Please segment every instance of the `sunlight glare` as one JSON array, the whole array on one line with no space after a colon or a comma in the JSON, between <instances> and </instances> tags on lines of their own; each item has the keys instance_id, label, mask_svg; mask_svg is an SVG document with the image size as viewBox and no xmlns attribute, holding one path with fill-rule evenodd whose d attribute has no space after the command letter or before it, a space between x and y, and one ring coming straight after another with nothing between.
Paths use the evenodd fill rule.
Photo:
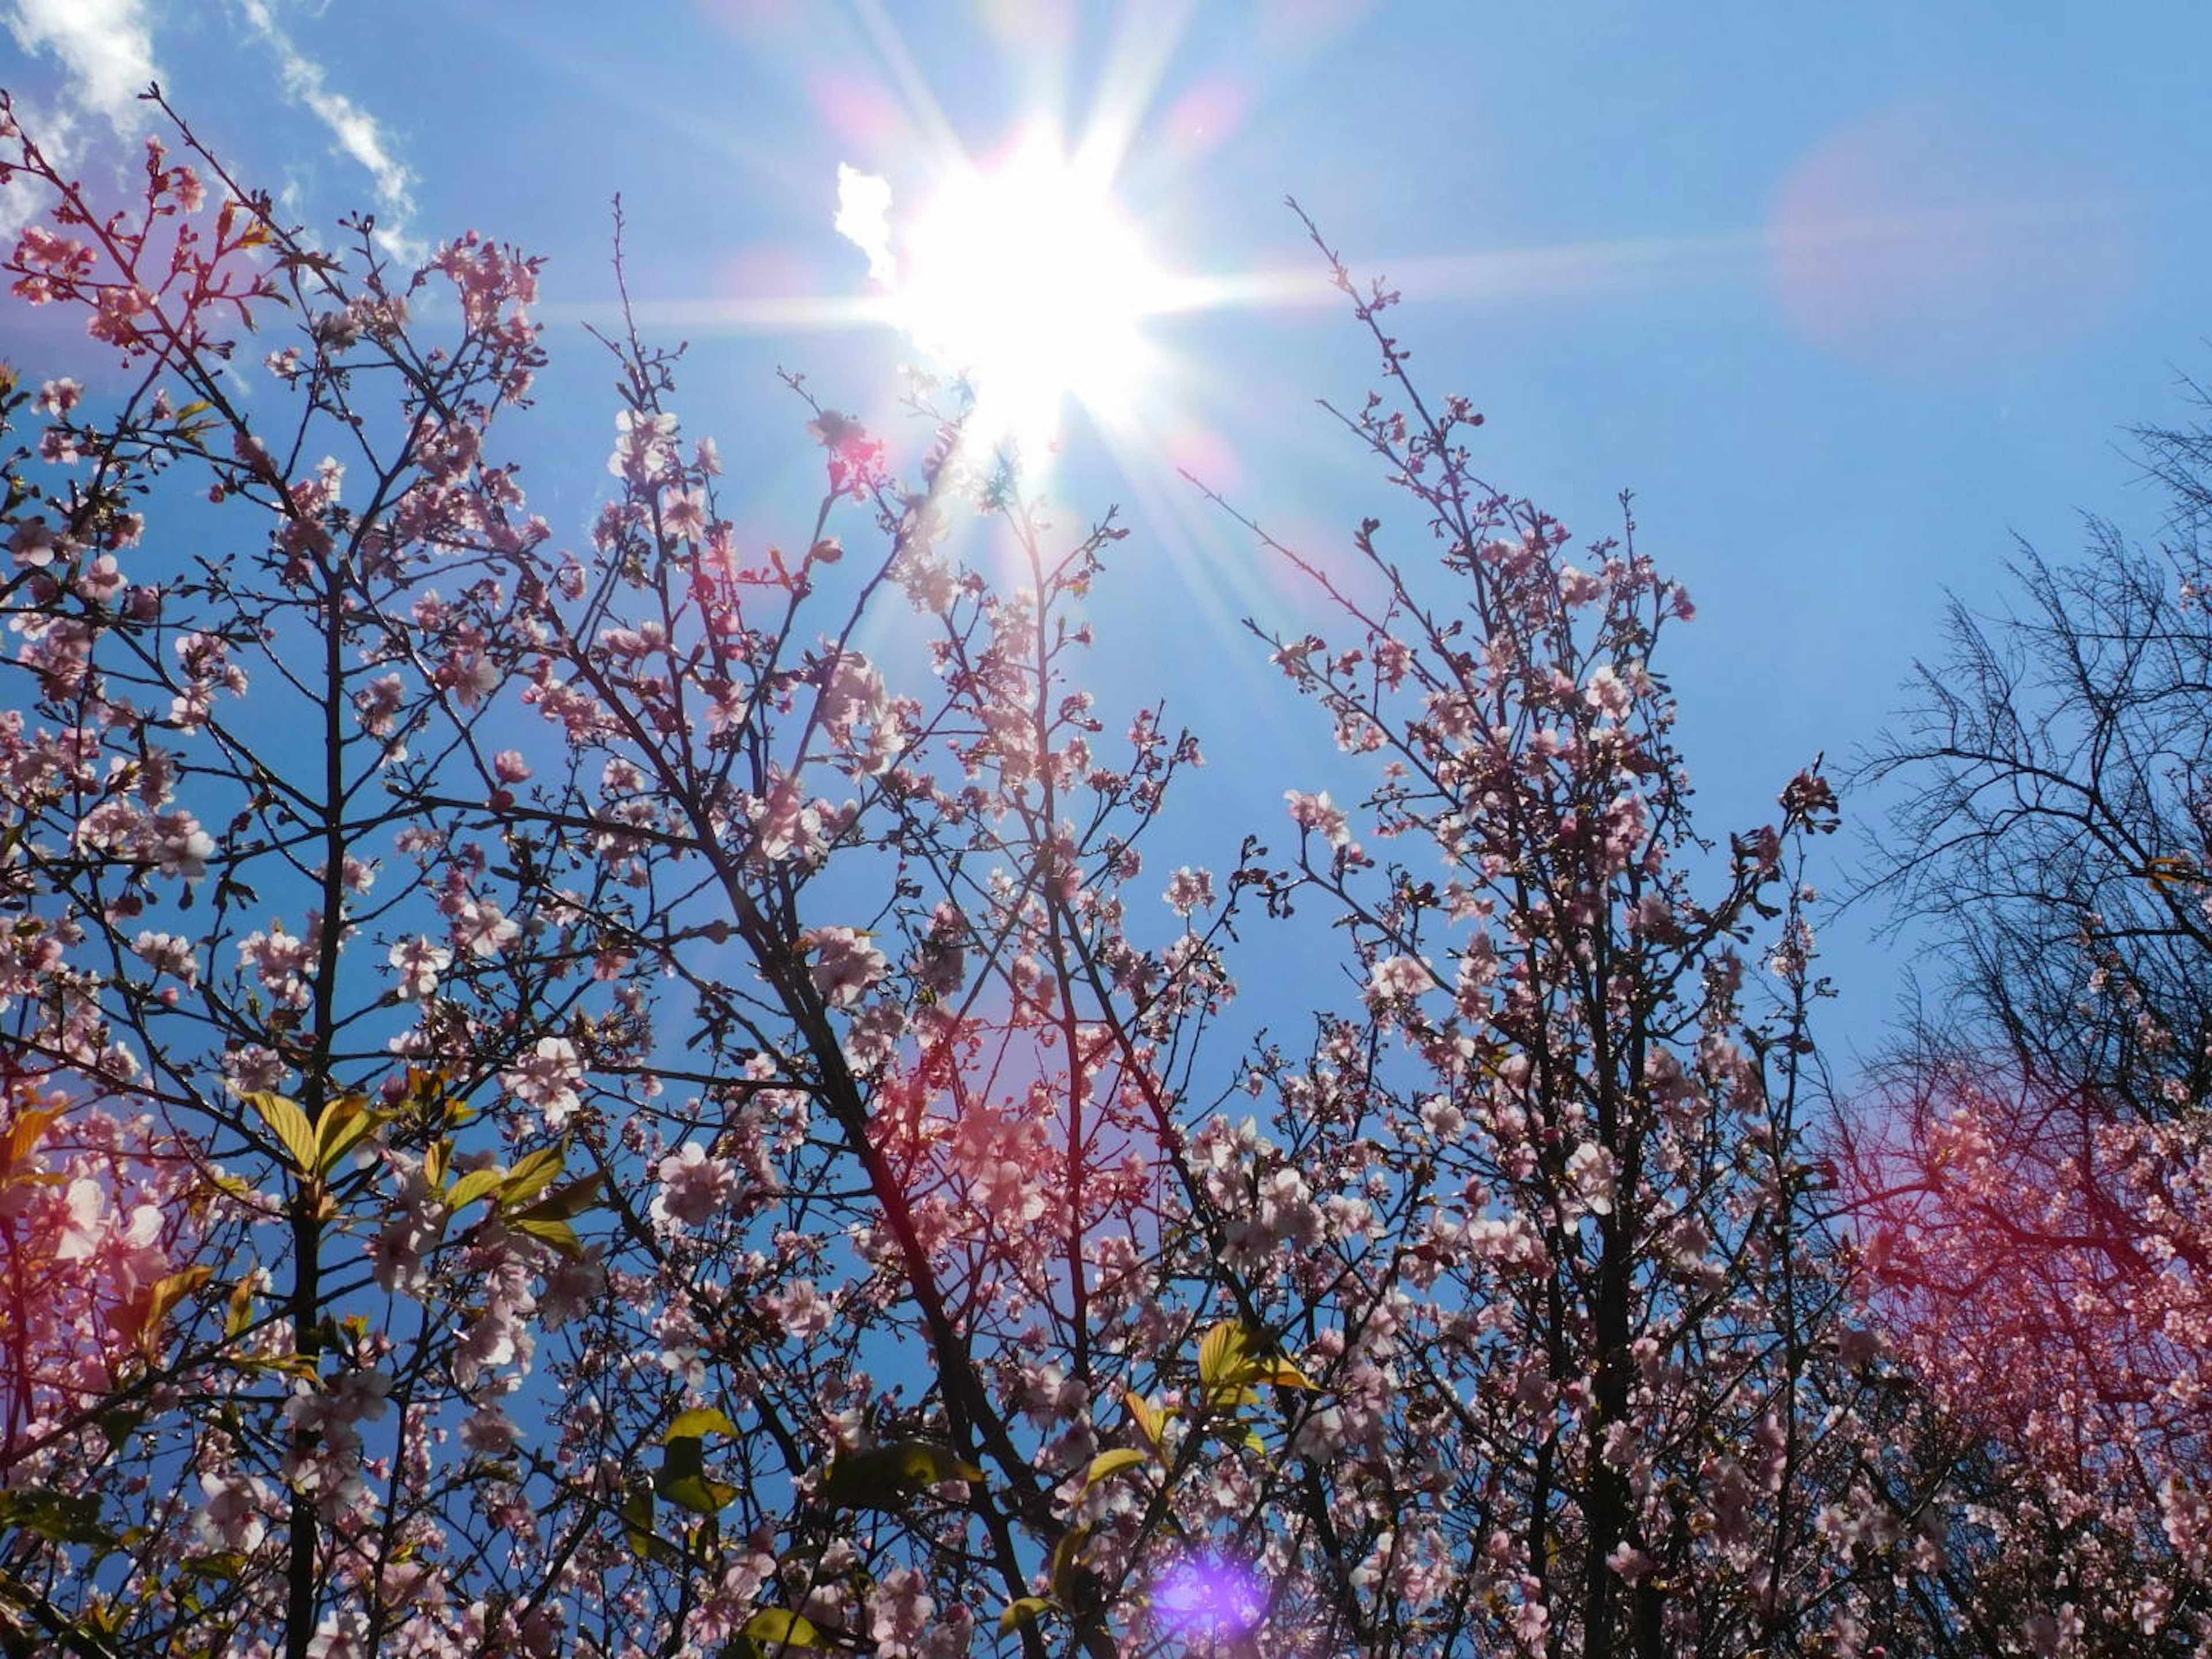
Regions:
<instances>
[{"instance_id":1,"label":"sunlight glare","mask_svg":"<svg viewBox=\"0 0 2212 1659\"><path fill-rule=\"evenodd\" d=\"M1063 402L1073 398L1103 419L1123 418L1151 356L1140 320L1164 305L1165 283L1147 256L1134 226L1112 198L1107 168L1079 156L1069 159L1049 135L1033 131L998 164L983 169L963 166L893 235L893 274L886 285L885 315L923 350L968 381L977 398L970 430L1033 455L1054 436ZM869 240L847 231L864 248Z\"/></svg>"}]
</instances>

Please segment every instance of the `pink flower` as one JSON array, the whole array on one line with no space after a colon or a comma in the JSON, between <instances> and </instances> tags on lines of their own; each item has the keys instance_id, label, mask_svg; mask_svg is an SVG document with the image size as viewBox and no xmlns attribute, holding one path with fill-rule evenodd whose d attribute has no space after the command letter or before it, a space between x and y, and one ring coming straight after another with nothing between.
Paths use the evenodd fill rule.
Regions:
<instances>
[{"instance_id":1,"label":"pink flower","mask_svg":"<svg viewBox=\"0 0 2212 1659\"><path fill-rule=\"evenodd\" d=\"M471 1451L497 1456L513 1452L519 1440L514 1423L497 1404L485 1404L463 1423L459 1432L463 1445Z\"/></svg>"},{"instance_id":2,"label":"pink flower","mask_svg":"<svg viewBox=\"0 0 2212 1659\"><path fill-rule=\"evenodd\" d=\"M1194 908L1211 907L1216 900L1210 872L1183 866L1174 871L1164 897L1167 902L1179 915L1188 916Z\"/></svg>"},{"instance_id":3,"label":"pink flower","mask_svg":"<svg viewBox=\"0 0 2212 1659\"><path fill-rule=\"evenodd\" d=\"M697 540L705 535L707 522L702 495L698 491L682 488L670 488L664 491L661 500L661 523L665 534L674 538Z\"/></svg>"},{"instance_id":4,"label":"pink flower","mask_svg":"<svg viewBox=\"0 0 2212 1659\"><path fill-rule=\"evenodd\" d=\"M198 984L198 959L189 941L179 935L143 930L132 940L131 950L157 974L166 974L181 980L187 987Z\"/></svg>"},{"instance_id":5,"label":"pink flower","mask_svg":"<svg viewBox=\"0 0 2212 1659\"><path fill-rule=\"evenodd\" d=\"M88 1178L81 1178L68 1184L63 1208L64 1225L52 1253L58 1261L70 1261L88 1260L96 1250L106 1231L106 1197L100 1184Z\"/></svg>"},{"instance_id":6,"label":"pink flower","mask_svg":"<svg viewBox=\"0 0 2212 1659\"><path fill-rule=\"evenodd\" d=\"M43 516L35 515L18 521L8 543L16 565L26 568L45 568L52 562L59 544L56 532Z\"/></svg>"},{"instance_id":7,"label":"pink flower","mask_svg":"<svg viewBox=\"0 0 2212 1659\"><path fill-rule=\"evenodd\" d=\"M849 1007L883 976L888 962L860 931L842 926L809 930L801 939L810 959L810 975L816 990L836 1007Z\"/></svg>"},{"instance_id":8,"label":"pink flower","mask_svg":"<svg viewBox=\"0 0 2212 1659\"><path fill-rule=\"evenodd\" d=\"M911 1569L899 1568L885 1574L869 1592L867 1602L870 1634L880 1659L915 1659L923 1632L935 1612L934 1600L926 1594L922 1577Z\"/></svg>"},{"instance_id":9,"label":"pink flower","mask_svg":"<svg viewBox=\"0 0 2212 1659\"><path fill-rule=\"evenodd\" d=\"M1617 1167L1611 1152L1596 1142L1583 1142L1570 1157L1565 1166L1568 1182L1583 1210L1602 1217L1612 1213L1616 1194Z\"/></svg>"},{"instance_id":10,"label":"pink flower","mask_svg":"<svg viewBox=\"0 0 2212 1659\"><path fill-rule=\"evenodd\" d=\"M759 856L773 863L790 858L809 863L828 850L823 837L825 828L824 800L806 798L796 778L784 777L775 780L767 798L750 802Z\"/></svg>"},{"instance_id":11,"label":"pink flower","mask_svg":"<svg viewBox=\"0 0 2212 1659\"><path fill-rule=\"evenodd\" d=\"M674 442L678 422L674 414L625 410L617 413L618 440L607 466L612 475L635 483L649 483L677 462Z\"/></svg>"},{"instance_id":12,"label":"pink flower","mask_svg":"<svg viewBox=\"0 0 2212 1659\"><path fill-rule=\"evenodd\" d=\"M1584 701L1605 720L1617 722L1625 717L1632 702L1632 690L1611 665L1604 665L1595 672L1583 692Z\"/></svg>"},{"instance_id":13,"label":"pink flower","mask_svg":"<svg viewBox=\"0 0 2212 1659\"><path fill-rule=\"evenodd\" d=\"M306 1007L311 997L306 976L313 966L317 948L311 927L310 937L304 939L289 934L280 924L273 924L268 931L251 933L238 947L241 965L254 969L261 984L279 1005L289 1007Z\"/></svg>"},{"instance_id":14,"label":"pink flower","mask_svg":"<svg viewBox=\"0 0 2212 1659\"><path fill-rule=\"evenodd\" d=\"M1343 846L1351 839L1346 814L1335 806L1328 791L1310 794L1293 790L1285 793L1292 820L1303 830L1321 831L1333 846Z\"/></svg>"},{"instance_id":15,"label":"pink flower","mask_svg":"<svg viewBox=\"0 0 2212 1659\"><path fill-rule=\"evenodd\" d=\"M520 933L520 925L506 917L496 903L465 895L454 902L453 935L455 944L477 957L489 957L507 947Z\"/></svg>"},{"instance_id":16,"label":"pink flower","mask_svg":"<svg viewBox=\"0 0 2212 1659\"><path fill-rule=\"evenodd\" d=\"M113 556L102 553L81 569L73 585L79 596L91 604L110 605L125 589L126 583Z\"/></svg>"},{"instance_id":17,"label":"pink flower","mask_svg":"<svg viewBox=\"0 0 2212 1659\"><path fill-rule=\"evenodd\" d=\"M267 1532L263 1516L276 1511L275 1494L259 1480L246 1475L226 1475L204 1472L199 1478L206 1500L192 1516L193 1529L201 1542L214 1549L250 1554L258 1548Z\"/></svg>"},{"instance_id":18,"label":"pink flower","mask_svg":"<svg viewBox=\"0 0 2212 1659\"><path fill-rule=\"evenodd\" d=\"M580 1060L574 1044L564 1037L544 1036L501 1075L501 1085L520 1100L539 1110L548 1127L558 1131L581 1103L580 1091L584 1079Z\"/></svg>"},{"instance_id":19,"label":"pink flower","mask_svg":"<svg viewBox=\"0 0 2212 1659\"><path fill-rule=\"evenodd\" d=\"M1624 1540L1607 1558L1607 1565L1627 1583L1636 1584L1650 1573L1656 1563L1651 1557Z\"/></svg>"},{"instance_id":20,"label":"pink flower","mask_svg":"<svg viewBox=\"0 0 2212 1659\"><path fill-rule=\"evenodd\" d=\"M434 993L441 974L453 962L453 951L419 935L392 945L389 957L390 964L401 975L397 994L404 1000L420 1000Z\"/></svg>"},{"instance_id":21,"label":"pink flower","mask_svg":"<svg viewBox=\"0 0 2212 1659\"><path fill-rule=\"evenodd\" d=\"M1436 986L1435 975L1426 963L1417 957L1399 954L1377 962L1372 971L1369 990L1372 999L1416 998Z\"/></svg>"},{"instance_id":22,"label":"pink flower","mask_svg":"<svg viewBox=\"0 0 2212 1659\"><path fill-rule=\"evenodd\" d=\"M688 1226L703 1225L728 1204L737 1190L737 1171L728 1161L714 1157L696 1141L685 1143L677 1152L661 1159L655 1170L663 1189L652 1201L649 1212L656 1221L672 1221Z\"/></svg>"}]
</instances>

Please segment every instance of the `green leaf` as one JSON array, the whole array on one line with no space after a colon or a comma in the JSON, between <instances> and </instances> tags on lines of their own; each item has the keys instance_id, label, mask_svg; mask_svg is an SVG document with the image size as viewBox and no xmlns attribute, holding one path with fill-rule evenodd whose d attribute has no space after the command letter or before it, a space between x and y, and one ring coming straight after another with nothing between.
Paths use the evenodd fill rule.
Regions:
<instances>
[{"instance_id":1,"label":"green leaf","mask_svg":"<svg viewBox=\"0 0 2212 1659\"><path fill-rule=\"evenodd\" d=\"M633 1553L641 1559L659 1559L667 1553L666 1547L653 1533L654 1499L651 1488L640 1487L626 1498L621 1509L627 1540Z\"/></svg>"},{"instance_id":2,"label":"green leaf","mask_svg":"<svg viewBox=\"0 0 2212 1659\"><path fill-rule=\"evenodd\" d=\"M515 1210L531 1204L562 1174L565 1164L565 1147L557 1146L542 1149L524 1157L509 1170L498 1201L502 1210Z\"/></svg>"},{"instance_id":3,"label":"green leaf","mask_svg":"<svg viewBox=\"0 0 2212 1659\"><path fill-rule=\"evenodd\" d=\"M1070 1597L1073 1586L1073 1576L1083 1565L1083 1552L1091 1529L1084 1525L1069 1528L1054 1546L1048 1562L1048 1577L1056 1595L1064 1601Z\"/></svg>"},{"instance_id":4,"label":"green leaf","mask_svg":"<svg viewBox=\"0 0 2212 1659\"><path fill-rule=\"evenodd\" d=\"M783 1608L764 1608L754 1613L744 1627L744 1634L771 1655L785 1647L819 1648L823 1645L820 1632L811 1622L799 1614Z\"/></svg>"},{"instance_id":5,"label":"green leaf","mask_svg":"<svg viewBox=\"0 0 2212 1659\"><path fill-rule=\"evenodd\" d=\"M570 1219L590 1207L592 1198L602 1181L601 1175L594 1173L558 1188L539 1201L513 1212L518 1218L558 1220ZM502 1206L509 1205L503 1197Z\"/></svg>"},{"instance_id":6,"label":"green leaf","mask_svg":"<svg viewBox=\"0 0 2212 1659\"><path fill-rule=\"evenodd\" d=\"M389 1115L370 1109L364 1096L346 1096L326 1105L316 1127L317 1156L316 1172L326 1176L335 1170L360 1142L387 1119Z\"/></svg>"},{"instance_id":7,"label":"green leaf","mask_svg":"<svg viewBox=\"0 0 2212 1659\"><path fill-rule=\"evenodd\" d=\"M1296 1364L1285 1358L1270 1357L1250 1361L1249 1380L1254 1382L1266 1382L1277 1386L1316 1391L1317 1386L1302 1372Z\"/></svg>"},{"instance_id":8,"label":"green leaf","mask_svg":"<svg viewBox=\"0 0 2212 1659\"><path fill-rule=\"evenodd\" d=\"M927 1487L946 1480L982 1481L983 1470L961 1459L947 1447L915 1439L834 1459L822 1483L823 1499L836 1507L900 1510Z\"/></svg>"},{"instance_id":9,"label":"green leaf","mask_svg":"<svg viewBox=\"0 0 2212 1659\"><path fill-rule=\"evenodd\" d=\"M1054 1609L1054 1605L1048 1597L1025 1596L1012 1601L1000 1616L998 1626L1000 1635L1009 1634L1022 1626L1032 1621L1043 1613Z\"/></svg>"},{"instance_id":10,"label":"green leaf","mask_svg":"<svg viewBox=\"0 0 2212 1659\"><path fill-rule=\"evenodd\" d=\"M665 1442L662 1465L655 1477L655 1489L672 1502L701 1515L714 1515L736 1498L737 1488L707 1477L702 1440L699 1435L671 1435ZM710 1414L698 1412L686 1416Z\"/></svg>"},{"instance_id":11,"label":"green leaf","mask_svg":"<svg viewBox=\"0 0 2212 1659\"><path fill-rule=\"evenodd\" d=\"M1164 1449L1165 1414L1135 1390L1127 1390L1124 1398L1132 1419L1157 1453Z\"/></svg>"},{"instance_id":12,"label":"green leaf","mask_svg":"<svg viewBox=\"0 0 2212 1659\"><path fill-rule=\"evenodd\" d=\"M225 1324L226 1340L235 1340L245 1334L252 1325L255 1298L253 1277L250 1274L238 1281L228 1299Z\"/></svg>"},{"instance_id":13,"label":"green leaf","mask_svg":"<svg viewBox=\"0 0 2212 1659\"><path fill-rule=\"evenodd\" d=\"M97 1497L18 1489L0 1492L0 1527L15 1527L55 1543L112 1547L118 1540L99 1523L100 1504Z\"/></svg>"},{"instance_id":14,"label":"green leaf","mask_svg":"<svg viewBox=\"0 0 2212 1659\"><path fill-rule=\"evenodd\" d=\"M538 1239L551 1245L563 1255L573 1258L580 1258L584 1253L580 1239L571 1224L566 1220L525 1214L509 1218L509 1224L514 1231Z\"/></svg>"},{"instance_id":15,"label":"green leaf","mask_svg":"<svg viewBox=\"0 0 2212 1659\"><path fill-rule=\"evenodd\" d=\"M201 1263L161 1279L143 1293L143 1311L137 1327L137 1347L150 1364L158 1355L162 1332L171 1313L187 1297L196 1292L213 1277L212 1267Z\"/></svg>"},{"instance_id":16,"label":"green leaf","mask_svg":"<svg viewBox=\"0 0 2212 1659\"><path fill-rule=\"evenodd\" d=\"M1099 1483L1130 1468L1139 1466L1149 1461L1149 1454L1137 1449L1123 1448L1102 1452L1093 1459L1085 1476L1084 1489L1086 1492Z\"/></svg>"},{"instance_id":17,"label":"green leaf","mask_svg":"<svg viewBox=\"0 0 2212 1659\"><path fill-rule=\"evenodd\" d=\"M1201 1340L1199 1356L1200 1380L1209 1389L1243 1382L1241 1372L1250 1347L1248 1334L1239 1321L1224 1321L1212 1327Z\"/></svg>"},{"instance_id":18,"label":"green leaf","mask_svg":"<svg viewBox=\"0 0 2212 1659\"><path fill-rule=\"evenodd\" d=\"M686 1411L677 1417L664 1437L664 1445L679 1439L698 1439L710 1432L735 1437L739 1431L726 1413L716 1408L706 1407Z\"/></svg>"},{"instance_id":19,"label":"green leaf","mask_svg":"<svg viewBox=\"0 0 2212 1659\"><path fill-rule=\"evenodd\" d=\"M318 1168L318 1146L314 1129L300 1107L288 1097L265 1091L243 1091L241 1097L277 1138L300 1173L311 1176Z\"/></svg>"},{"instance_id":20,"label":"green leaf","mask_svg":"<svg viewBox=\"0 0 2212 1659\"><path fill-rule=\"evenodd\" d=\"M495 1192L507 1178L507 1171L495 1166L475 1170L461 1176L444 1196L444 1202L449 1210L458 1211L477 1200Z\"/></svg>"},{"instance_id":21,"label":"green leaf","mask_svg":"<svg viewBox=\"0 0 2212 1659\"><path fill-rule=\"evenodd\" d=\"M186 1576L218 1581L234 1579L245 1570L248 1559L243 1553L227 1552L186 1559L179 1569Z\"/></svg>"}]
</instances>

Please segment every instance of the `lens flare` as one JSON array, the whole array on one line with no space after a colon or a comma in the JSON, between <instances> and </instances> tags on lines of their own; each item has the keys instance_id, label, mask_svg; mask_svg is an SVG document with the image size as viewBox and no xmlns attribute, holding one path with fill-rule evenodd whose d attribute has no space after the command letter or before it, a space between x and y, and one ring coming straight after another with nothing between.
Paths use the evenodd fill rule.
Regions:
<instances>
[{"instance_id":1,"label":"lens flare","mask_svg":"<svg viewBox=\"0 0 2212 1659\"><path fill-rule=\"evenodd\" d=\"M1186 1559L1170 1568L1155 1584L1152 1599L1154 1609L1170 1624L1188 1637L1235 1637L1249 1632L1261 1621L1267 1601L1260 1581L1249 1568L1227 1557L1206 1556Z\"/></svg>"},{"instance_id":2,"label":"lens flare","mask_svg":"<svg viewBox=\"0 0 2212 1659\"><path fill-rule=\"evenodd\" d=\"M887 186L848 170L841 193L840 230L869 252L872 271L885 287L884 315L942 367L965 378L977 398L971 431L1028 449L1050 441L1069 398L1109 417L1125 411L1152 359L1140 320L1167 303L1167 285L1111 191L1109 168L1100 161L1066 155L1048 131L1034 129L994 165L960 167L902 224L890 214Z\"/></svg>"}]
</instances>

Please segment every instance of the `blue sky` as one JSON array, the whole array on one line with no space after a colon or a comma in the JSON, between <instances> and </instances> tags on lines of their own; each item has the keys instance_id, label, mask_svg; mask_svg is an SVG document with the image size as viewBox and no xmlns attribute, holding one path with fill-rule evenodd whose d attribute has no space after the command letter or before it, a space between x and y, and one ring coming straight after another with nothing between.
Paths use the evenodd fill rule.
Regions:
<instances>
[{"instance_id":1,"label":"blue sky","mask_svg":"<svg viewBox=\"0 0 2212 1659\"><path fill-rule=\"evenodd\" d=\"M1865 0L1849 7L1429 4L1341 0L1133 6L765 0L0 0L0 82L88 178L114 175L146 118L127 94L152 75L216 147L311 223L369 205L401 243L437 241L472 225L550 258L544 308L557 359L526 448L536 507L578 538L600 489L612 398L580 322L607 315L611 198L625 199L634 288L657 331L695 342L680 404L689 431L716 433L763 534L799 535L817 470L775 368L802 368L825 402L887 412L907 343L879 325L799 325L770 301L854 301L866 293L866 260L831 228L841 162L885 178L901 204L927 197L953 146L988 157L1031 120L1127 135L1115 191L1160 264L1254 300L1152 319L1162 367L1119 433L1073 419L1050 486L1072 520L1120 501L1133 528L1101 592L1100 692L1109 708L1161 695L1207 739L1206 818L1277 828L1281 789L1328 775L1327 732L1286 699L1235 619L1305 616L1239 536L1173 475L1190 465L1286 539L1337 547L1382 492L1311 400L1356 400L1373 365L1340 310L1316 303L1316 267L1280 198L1295 193L1359 270L1391 275L1407 296L1397 320L1431 388L1465 390L1488 415L1485 471L1594 536L1610 527L1618 490L1636 491L1642 544L1700 604L1668 658L1710 834L1764 819L1778 786L1816 750L1846 757L1876 732L1917 653L1931 648L1943 587L1994 604L2014 534L2063 555L2091 508L2147 537L2159 524L2118 429L2183 416L2176 375L2205 372L2212 137L2199 89L2212 15L2199 6ZM1849 918L1824 939L1847 994L1828 1024L1835 1054L1877 1041L1897 979Z\"/></svg>"}]
</instances>

